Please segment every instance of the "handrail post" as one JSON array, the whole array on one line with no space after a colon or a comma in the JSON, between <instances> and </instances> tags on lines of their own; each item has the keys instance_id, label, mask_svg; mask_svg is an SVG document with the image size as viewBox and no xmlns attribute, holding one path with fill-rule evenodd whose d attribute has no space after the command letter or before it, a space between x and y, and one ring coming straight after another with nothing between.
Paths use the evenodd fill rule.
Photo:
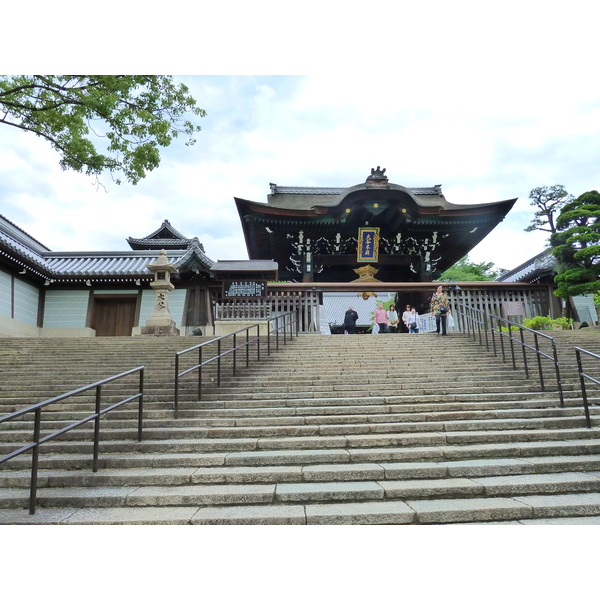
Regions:
<instances>
[{"instance_id":1,"label":"handrail post","mask_svg":"<svg viewBox=\"0 0 600 600\"><path fill-rule=\"evenodd\" d=\"M93 449L92 470L94 473L98 471L99 437L100 433L100 422L101 400L101 385L96 386L95 409L94 430Z\"/></svg>"},{"instance_id":2,"label":"handrail post","mask_svg":"<svg viewBox=\"0 0 600 600\"><path fill-rule=\"evenodd\" d=\"M500 342L502 353L502 358L503 362L506 362L506 353L504 345L504 337L502 334L501 325L499 319L497 319L498 326L498 330Z\"/></svg>"},{"instance_id":3,"label":"handrail post","mask_svg":"<svg viewBox=\"0 0 600 600\"><path fill-rule=\"evenodd\" d=\"M534 333L535 349L536 351L538 370L539 375L541 390L545 392L544 378L539 343L539 337L537 333ZM523 350L525 354L525 347L524 345Z\"/></svg>"},{"instance_id":4,"label":"handrail post","mask_svg":"<svg viewBox=\"0 0 600 600\"><path fill-rule=\"evenodd\" d=\"M564 408L565 404L564 403L564 396L559 364L555 339L553 337L552 339L553 357L555 365L555 370L557 381L558 388L559 392L560 404L561 408Z\"/></svg>"},{"instance_id":5,"label":"handrail post","mask_svg":"<svg viewBox=\"0 0 600 600\"><path fill-rule=\"evenodd\" d=\"M138 407L138 442L143 441L143 419L144 397L144 369L140 369L140 374L138 392L140 394L139 398Z\"/></svg>"},{"instance_id":6,"label":"handrail post","mask_svg":"<svg viewBox=\"0 0 600 600\"><path fill-rule=\"evenodd\" d=\"M236 373L237 351L237 334L233 332L233 374L235 377Z\"/></svg>"},{"instance_id":7,"label":"handrail post","mask_svg":"<svg viewBox=\"0 0 600 600\"><path fill-rule=\"evenodd\" d=\"M41 426L41 407L35 410L35 416L33 438L34 447L32 453L32 462L30 488L29 513L31 515L35 514L35 509L37 493L38 468L39 462L39 446Z\"/></svg>"},{"instance_id":8,"label":"handrail post","mask_svg":"<svg viewBox=\"0 0 600 600\"><path fill-rule=\"evenodd\" d=\"M257 332L256 343L256 362L260 362L260 344L261 340L260 333L260 325L257 325L256 330L257 328L256 334ZM269 329L269 321L267 321L267 332Z\"/></svg>"},{"instance_id":9,"label":"handrail post","mask_svg":"<svg viewBox=\"0 0 600 600\"><path fill-rule=\"evenodd\" d=\"M268 321L267 324L267 352L270 357L271 351L271 328L270 321Z\"/></svg>"},{"instance_id":10,"label":"handrail post","mask_svg":"<svg viewBox=\"0 0 600 600\"><path fill-rule=\"evenodd\" d=\"M497 357L498 353L496 343L496 339L493 322L493 315L491 314L489 315L490 325L490 329L491 333L492 341L494 356Z\"/></svg>"},{"instance_id":11,"label":"handrail post","mask_svg":"<svg viewBox=\"0 0 600 600\"><path fill-rule=\"evenodd\" d=\"M249 368L249 350L250 336L249 332L251 331L248 329L246 329L246 368Z\"/></svg>"},{"instance_id":12,"label":"handrail post","mask_svg":"<svg viewBox=\"0 0 600 600\"><path fill-rule=\"evenodd\" d=\"M217 361L217 387L220 387L221 381L221 338L219 338L217 342L217 350L218 354Z\"/></svg>"},{"instance_id":13,"label":"handrail post","mask_svg":"<svg viewBox=\"0 0 600 600\"><path fill-rule=\"evenodd\" d=\"M202 346L200 346L199 349L199 358L198 379L198 393L197 397L198 401L201 401L202 393L202 353Z\"/></svg>"},{"instance_id":14,"label":"handrail post","mask_svg":"<svg viewBox=\"0 0 600 600\"><path fill-rule=\"evenodd\" d=\"M176 352L175 357L175 371L174 394L174 416L176 420L178 417L178 408L179 386L179 356Z\"/></svg>"},{"instance_id":15,"label":"handrail post","mask_svg":"<svg viewBox=\"0 0 600 600\"><path fill-rule=\"evenodd\" d=\"M483 318L482 316L483 325L485 333L486 345L486 350L489 351L489 340L488 331L487 314L487 310L485 304L483 307Z\"/></svg>"},{"instance_id":16,"label":"handrail post","mask_svg":"<svg viewBox=\"0 0 600 600\"><path fill-rule=\"evenodd\" d=\"M580 352L578 348L575 348L578 368L578 373L580 381L582 393L582 396L587 427L591 429L591 419L590 417L588 401L582 365Z\"/></svg>"},{"instance_id":17,"label":"handrail post","mask_svg":"<svg viewBox=\"0 0 600 600\"><path fill-rule=\"evenodd\" d=\"M524 335L524 331L521 327L519 330L521 342L523 359L524 363L524 367L526 378L530 379L529 378L529 373L527 357L525 342ZM512 325L508 320L507 322L508 326L511 332L512 330ZM543 385L543 380L541 386L542 391L545 391Z\"/></svg>"}]
</instances>

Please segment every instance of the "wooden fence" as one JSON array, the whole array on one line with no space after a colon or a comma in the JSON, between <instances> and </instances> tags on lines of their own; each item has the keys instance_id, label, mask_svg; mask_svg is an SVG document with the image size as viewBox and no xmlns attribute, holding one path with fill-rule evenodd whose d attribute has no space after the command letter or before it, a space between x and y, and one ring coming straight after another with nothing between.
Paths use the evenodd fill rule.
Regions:
<instances>
[{"instance_id":1,"label":"wooden fence","mask_svg":"<svg viewBox=\"0 0 600 600\"><path fill-rule=\"evenodd\" d=\"M396 292L399 296L408 295L413 298L421 299L423 305L427 303L437 284L436 282L424 283L373 283L268 283L266 296L253 298L233 298L213 297L213 316L215 320L263 320L289 312L298 314L299 332L319 332L320 308L328 295L337 292ZM496 282L460 282L456 284L442 283L444 290L448 295L450 302L460 301L466 305L516 321L537 316L549 316L553 318L560 316L560 304L549 286L541 284L527 284ZM417 304L417 300L412 300L411 304Z\"/></svg>"}]
</instances>

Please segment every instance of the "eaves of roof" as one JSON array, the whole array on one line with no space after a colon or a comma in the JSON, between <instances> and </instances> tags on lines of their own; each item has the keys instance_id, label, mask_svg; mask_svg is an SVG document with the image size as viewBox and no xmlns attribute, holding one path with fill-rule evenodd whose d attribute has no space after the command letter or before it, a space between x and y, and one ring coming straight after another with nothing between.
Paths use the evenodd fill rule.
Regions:
<instances>
[{"instance_id":1,"label":"eaves of roof","mask_svg":"<svg viewBox=\"0 0 600 600\"><path fill-rule=\"evenodd\" d=\"M157 257L155 251L134 251L115 253L108 252L86 253L50 253L45 256L48 267L54 277L67 278L108 276L145 277L152 277L151 273L147 268L148 264L156 261ZM180 256L180 252L167 256L170 263L175 262Z\"/></svg>"},{"instance_id":2,"label":"eaves of roof","mask_svg":"<svg viewBox=\"0 0 600 600\"><path fill-rule=\"evenodd\" d=\"M553 270L555 263L550 247L514 269L503 274L495 280L502 282L520 282L526 279L529 280L535 275Z\"/></svg>"}]
</instances>

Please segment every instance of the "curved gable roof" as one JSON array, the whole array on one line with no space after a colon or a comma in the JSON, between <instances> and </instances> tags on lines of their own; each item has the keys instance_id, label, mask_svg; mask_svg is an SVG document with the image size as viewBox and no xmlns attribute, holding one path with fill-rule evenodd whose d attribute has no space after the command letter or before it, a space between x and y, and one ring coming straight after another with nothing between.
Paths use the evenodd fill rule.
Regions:
<instances>
[{"instance_id":1,"label":"curved gable roof","mask_svg":"<svg viewBox=\"0 0 600 600\"><path fill-rule=\"evenodd\" d=\"M146 266L155 261L158 249L166 249L168 261L179 269L210 271L215 262L204 253L204 249L198 238L186 239L166 221L152 234L144 238L145 248L128 251L101 251L55 252L50 250L0 214L0 257L15 268L23 269L23 275L29 275L36 279L74 282L86 279L113 281L152 280L153 275Z\"/></svg>"}]
</instances>

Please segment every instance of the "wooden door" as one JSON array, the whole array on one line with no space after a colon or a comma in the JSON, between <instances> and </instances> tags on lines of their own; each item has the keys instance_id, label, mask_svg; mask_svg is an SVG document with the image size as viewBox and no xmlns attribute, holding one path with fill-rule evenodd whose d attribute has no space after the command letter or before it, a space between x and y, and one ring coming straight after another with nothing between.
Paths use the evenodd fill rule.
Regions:
<instances>
[{"instance_id":1,"label":"wooden door","mask_svg":"<svg viewBox=\"0 0 600 600\"><path fill-rule=\"evenodd\" d=\"M96 336L131 336L133 328L135 324L135 317L137 298L134 297L130 298L94 298L94 327L96 331Z\"/></svg>"}]
</instances>

